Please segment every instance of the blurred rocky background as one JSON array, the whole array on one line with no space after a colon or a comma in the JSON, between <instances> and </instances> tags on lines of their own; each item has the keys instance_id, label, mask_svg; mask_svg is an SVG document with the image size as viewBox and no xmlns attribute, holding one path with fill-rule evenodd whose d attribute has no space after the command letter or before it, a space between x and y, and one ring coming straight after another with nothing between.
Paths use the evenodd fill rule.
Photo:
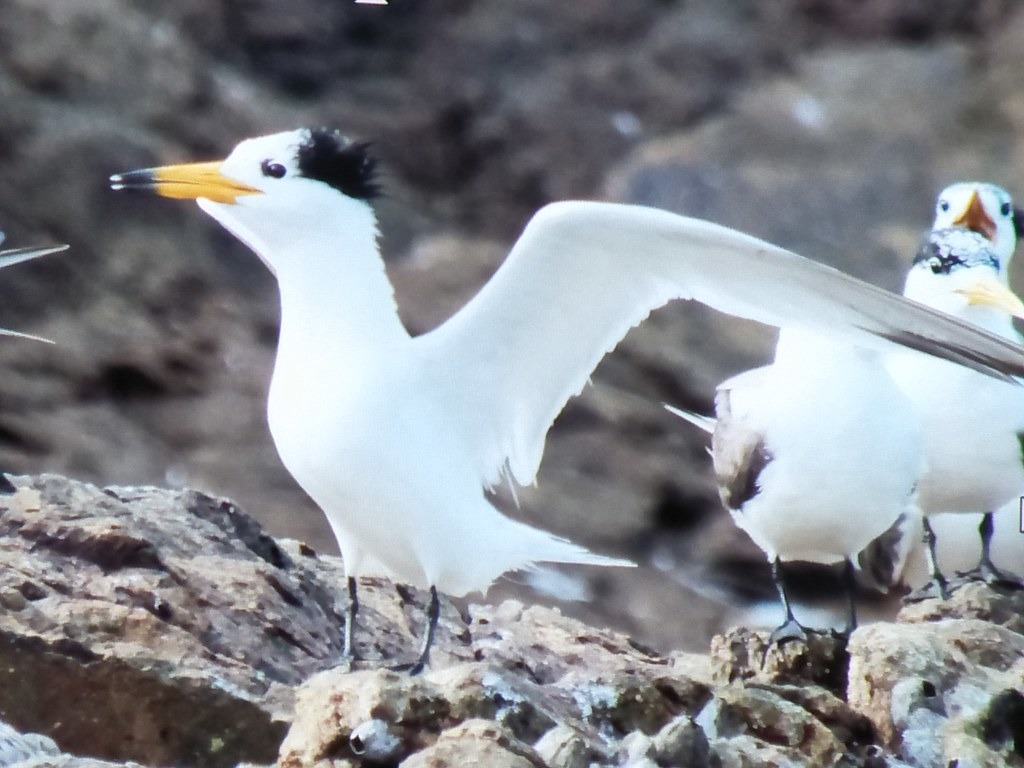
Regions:
<instances>
[{"instance_id":1,"label":"blurred rocky background","mask_svg":"<svg viewBox=\"0 0 1024 768\"><path fill-rule=\"evenodd\" d=\"M655 205L737 227L895 290L943 185L964 177L990 179L1024 195L1024 89L1024 8L1010 0L776 0L589 0L581 4L544 1L394 0L386 7L336 0L77 0L6 0L0 18L0 221L11 246L68 241L71 252L3 273L0 325L52 337L54 347L8 339L0 347L0 468L15 472L58 472L97 483L190 487L232 497L276 534L303 539L318 551L334 551L324 518L280 466L265 425L264 402L278 329L276 287L262 264L191 205L110 193L106 180L114 172L161 163L223 157L241 138L304 125L335 125L373 143L384 167L383 243L408 326L418 332L438 324L488 278L534 209L559 197L601 198ZM717 381L768 359L772 334L695 306L677 305L658 312L602 364L585 394L571 403L553 429L537 487L520 494L520 509L502 498L511 513L608 553L632 556L644 566L635 572L571 572L540 578L513 577L494 592L560 604L569 614L622 629L662 650L702 648L738 605L764 594L763 557L732 528L710 482L703 437L663 412L661 401L707 411Z\"/></svg>"}]
</instances>

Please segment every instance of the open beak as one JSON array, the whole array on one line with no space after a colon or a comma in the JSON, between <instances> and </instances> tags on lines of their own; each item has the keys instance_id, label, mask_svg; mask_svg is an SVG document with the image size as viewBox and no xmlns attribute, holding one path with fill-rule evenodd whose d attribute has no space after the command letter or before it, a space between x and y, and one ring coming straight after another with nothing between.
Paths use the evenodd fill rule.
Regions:
<instances>
[{"instance_id":1,"label":"open beak","mask_svg":"<svg viewBox=\"0 0 1024 768\"><path fill-rule=\"evenodd\" d=\"M989 307L1001 310L1015 317L1024 319L1024 302L1005 285L994 278L983 278L968 286L954 291L966 296L969 304Z\"/></svg>"},{"instance_id":2,"label":"open beak","mask_svg":"<svg viewBox=\"0 0 1024 768\"><path fill-rule=\"evenodd\" d=\"M954 225L967 228L991 240L996 236L996 224L988 215L981 201L977 191L973 191L967 206L963 212L953 221Z\"/></svg>"},{"instance_id":3,"label":"open beak","mask_svg":"<svg viewBox=\"0 0 1024 768\"><path fill-rule=\"evenodd\" d=\"M162 196L179 199L192 199L203 198L220 203L234 204L239 196L258 194L262 191L221 174L222 160L213 162L173 165L137 170L110 176L111 189L135 189L151 191Z\"/></svg>"}]
</instances>

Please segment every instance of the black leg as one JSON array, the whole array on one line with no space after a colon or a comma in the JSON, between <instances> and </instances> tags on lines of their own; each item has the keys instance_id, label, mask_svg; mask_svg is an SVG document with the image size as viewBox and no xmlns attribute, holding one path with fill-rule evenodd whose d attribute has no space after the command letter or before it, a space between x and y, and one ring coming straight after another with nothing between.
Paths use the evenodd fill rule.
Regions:
<instances>
[{"instance_id":1,"label":"black leg","mask_svg":"<svg viewBox=\"0 0 1024 768\"><path fill-rule=\"evenodd\" d=\"M994 516L992 512L985 513L979 526L982 549L980 561L977 567L964 575L966 578L983 580L991 584L1020 587L1024 585L1019 577L996 567L991 558L991 542L994 531Z\"/></svg>"},{"instance_id":2,"label":"black leg","mask_svg":"<svg viewBox=\"0 0 1024 768\"><path fill-rule=\"evenodd\" d=\"M854 565L848 557L845 561L843 575L843 581L848 600L848 617L845 633L848 637L857 626L856 598L857 582Z\"/></svg>"},{"instance_id":3,"label":"black leg","mask_svg":"<svg viewBox=\"0 0 1024 768\"><path fill-rule=\"evenodd\" d=\"M347 579L347 585L349 600L343 639L343 657L349 661L355 661L355 650L353 642L353 638L354 626L359 607L357 591L357 579L351 575Z\"/></svg>"},{"instance_id":4,"label":"black leg","mask_svg":"<svg viewBox=\"0 0 1024 768\"><path fill-rule=\"evenodd\" d=\"M927 517L923 517L923 540L926 546L927 562L931 578L912 598L917 599L923 599L937 596L944 600L949 598L950 594L947 581L938 566L936 550L937 537Z\"/></svg>"},{"instance_id":5,"label":"black leg","mask_svg":"<svg viewBox=\"0 0 1024 768\"><path fill-rule=\"evenodd\" d=\"M804 629L794 617L785 587L780 561L777 556L771 563L771 572L773 581L786 615L785 621L770 634L768 643L769 647L776 644L781 644L787 641L798 639L806 642L807 636Z\"/></svg>"},{"instance_id":6,"label":"black leg","mask_svg":"<svg viewBox=\"0 0 1024 768\"><path fill-rule=\"evenodd\" d=\"M440 602L436 587L432 585L430 589L430 600L427 612L427 620L418 660L409 668L409 675L418 675L429 665L430 653L437 627L440 611Z\"/></svg>"}]
</instances>

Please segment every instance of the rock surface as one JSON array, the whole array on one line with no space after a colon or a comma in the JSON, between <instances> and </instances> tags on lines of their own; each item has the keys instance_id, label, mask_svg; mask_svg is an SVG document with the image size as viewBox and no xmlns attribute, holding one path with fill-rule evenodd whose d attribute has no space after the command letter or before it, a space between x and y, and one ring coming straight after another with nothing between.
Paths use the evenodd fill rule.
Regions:
<instances>
[{"instance_id":1,"label":"rock surface","mask_svg":"<svg viewBox=\"0 0 1024 768\"><path fill-rule=\"evenodd\" d=\"M977 766L1024 767L1024 641L1018 616L1024 611L1024 592L999 592L979 584L962 587L947 604L931 600L904 608L897 622L863 626L848 640L827 634L765 650L766 633L737 628L713 640L709 653L657 653L612 630L588 626L553 609L513 602L455 606L445 599L433 666L417 678L387 668L415 655L425 595L381 581L363 582L357 633L361 662L340 665L340 631L346 605L340 563L293 541L274 539L232 502L191 491L94 486L51 475L12 478L15 490L0 501L0 765L278 766L282 768L365 768L483 765L513 768L807 766Z\"/></svg>"},{"instance_id":2,"label":"rock surface","mask_svg":"<svg viewBox=\"0 0 1024 768\"><path fill-rule=\"evenodd\" d=\"M199 487L240 500L274 531L332 550L328 526L280 466L264 424L264 403L277 327L275 286L260 264L190 206L112 195L104 186L109 173L156 163L221 156L242 137L304 124L337 124L355 136L374 139L387 171L383 242L410 328L435 325L492 271L529 215L543 202L560 197L604 197L659 205L739 226L893 288L941 186L958 177L984 177L1024 191L1024 100L1018 84L1024 53L1024 9L1011 0L717 2L592 1L583 12L572 4L525 0L476 4L455 0L370 6L342 0L245 1L8 0L0 17L0 223L13 246L56 239L74 245L65 255L3 273L0 324L55 337L56 348L5 340L0 349L0 467L22 472L56 471L97 482ZM719 599L763 596L764 564L718 508L701 440L662 412L659 401L707 409L715 382L764 359L771 336L687 306L657 314L596 372L593 387L570 405L552 433L538 488L523 495L521 516L592 546L654 564L673 581L638 573L573 574L567 588L542 597L591 620L611 621L659 648L702 648L727 619ZM803 580L804 597L826 594L832 582L818 574ZM587 606L558 598L598 590L606 599ZM507 593L535 600L544 590L521 584Z\"/></svg>"},{"instance_id":3,"label":"rock surface","mask_svg":"<svg viewBox=\"0 0 1024 768\"><path fill-rule=\"evenodd\" d=\"M22 730L47 732L66 750L108 758L135 758L151 764L233 765L241 759L271 761L285 732L295 686L313 674L338 664L346 600L339 562L319 559L306 545L269 538L257 523L229 502L191 491L166 492L153 488L98 488L49 475L35 479L13 478L19 489L0 501L0 717ZM403 604L413 613L425 604L411 592L397 593L391 585L367 581L359 649L367 659L414 654L416 642L408 633ZM441 634L451 633L452 610L445 611ZM114 728L97 728L103 722L119 724Z\"/></svg>"}]
</instances>

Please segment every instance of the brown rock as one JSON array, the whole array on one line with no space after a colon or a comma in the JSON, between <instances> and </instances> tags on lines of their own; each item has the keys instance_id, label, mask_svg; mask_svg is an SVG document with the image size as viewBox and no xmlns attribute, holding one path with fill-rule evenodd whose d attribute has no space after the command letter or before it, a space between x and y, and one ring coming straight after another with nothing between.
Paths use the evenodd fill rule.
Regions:
<instances>
[{"instance_id":1,"label":"brown rock","mask_svg":"<svg viewBox=\"0 0 1024 768\"><path fill-rule=\"evenodd\" d=\"M654 755L659 765L672 766L676 765L697 767L707 765L709 761L710 749L707 737L703 730L688 715L672 720L654 736L652 743Z\"/></svg>"},{"instance_id":2,"label":"brown rock","mask_svg":"<svg viewBox=\"0 0 1024 768\"><path fill-rule=\"evenodd\" d=\"M193 492L162 491L152 488L98 488L52 476L14 479L18 492L0 498L0 590L8 609L0 613L0 714L19 730L46 733L67 752L156 763L190 762L213 766L274 759L291 713L292 685L338 662L345 604L339 563L318 560L308 548L274 541L232 503ZM369 582L363 594L367 607L360 615L361 651L370 658L411 656L417 643L408 633L398 592ZM451 608L447 604L441 630L447 646L459 647L450 634Z\"/></svg>"},{"instance_id":3,"label":"brown rock","mask_svg":"<svg viewBox=\"0 0 1024 768\"><path fill-rule=\"evenodd\" d=\"M315 676L298 691L294 723L281 748L280 764L289 768L311 766L324 759L353 759L375 747L359 734L366 733L387 746L387 760L397 760L433 745L438 733L481 718L496 722L524 745L547 740L543 752L571 764L585 756L609 759L614 752L614 739L637 730L653 734L681 714L693 715L708 698L707 686L660 658L638 651L621 634L593 629L549 609L507 603L497 607L472 606L470 650L476 662L451 665L436 664L417 679L381 670L347 673L335 669ZM357 734L361 742L352 747Z\"/></svg>"},{"instance_id":4,"label":"brown rock","mask_svg":"<svg viewBox=\"0 0 1024 768\"><path fill-rule=\"evenodd\" d=\"M803 684L816 683L842 696L845 691L848 658L845 637L830 633L808 632L808 642L792 641L768 647L769 632L747 630L739 626L713 638L711 644L711 661L715 681L721 684L739 681L753 681L761 683Z\"/></svg>"},{"instance_id":5,"label":"brown rock","mask_svg":"<svg viewBox=\"0 0 1024 768\"><path fill-rule=\"evenodd\" d=\"M662 658L617 633L588 626L551 609L514 603L468 606L466 619L445 600L434 664L417 678L381 666L412 657L425 596L380 580L364 580L360 625L362 657L354 672L335 664L344 602L340 564L300 545L273 540L231 503L194 493L146 488L98 488L52 476L14 479L17 491L0 499L0 713L23 733L0 731L0 759L101 768L96 757L158 765L235 766L240 760L267 764L276 750L280 768L495 765L570 768L619 763L634 768L695 768L937 765L1022 766L1024 636L983 618L1006 621L1015 598L983 586L939 606L907 608L908 623L865 625L850 640L849 700L839 684L828 690L819 683L840 678L841 641L815 634L809 646L793 642L764 654L765 634L736 629L716 641L711 657L684 653ZM973 618L952 618L961 609Z\"/></svg>"},{"instance_id":6,"label":"brown rock","mask_svg":"<svg viewBox=\"0 0 1024 768\"><path fill-rule=\"evenodd\" d=\"M560 725L550 729L533 745L535 751L542 761L550 768L588 768L591 762L591 756L585 741L571 727Z\"/></svg>"},{"instance_id":7,"label":"brown rock","mask_svg":"<svg viewBox=\"0 0 1024 768\"><path fill-rule=\"evenodd\" d=\"M436 742L431 746L413 755L400 763L400 768L460 768L464 766L485 766L497 768L548 768L542 759L528 746L519 742L504 729L487 720L468 720L440 734Z\"/></svg>"},{"instance_id":8,"label":"brown rock","mask_svg":"<svg viewBox=\"0 0 1024 768\"><path fill-rule=\"evenodd\" d=\"M872 723L865 715L853 709L847 702L830 691L817 685L753 685L761 687L803 708L828 728L833 734L848 750L855 751L860 748L874 743L876 739Z\"/></svg>"},{"instance_id":9,"label":"brown rock","mask_svg":"<svg viewBox=\"0 0 1024 768\"><path fill-rule=\"evenodd\" d=\"M922 624L874 624L857 629L850 641L849 704L872 721L881 741L923 765L938 759L942 765L962 758L965 764L992 765L1015 765L1020 758L1004 725L993 725L1002 734L985 740L983 722L1005 723L1005 712L1015 711L1013 691L1021 687L1021 661L1024 656L1024 636L976 619L946 619Z\"/></svg>"},{"instance_id":10,"label":"brown rock","mask_svg":"<svg viewBox=\"0 0 1024 768\"><path fill-rule=\"evenodd\" d=\"M712 750L722 758L733 754L732 760L749 760L755 756L766 761L764 765L771 765L773 760L783 763L787 759L801 765L813 766L834 764L845 751L845 747L826 726L801 707L766 689L731 685L720 688L697 720L708 736Z\"/></svg>"},{"instance_id":11,"label":"brown rock","mask_svg":"<svg viewBox=\"0 0 1024 768\"><path fill-rule=\"evenodd\" d=\"M956 586L948 600L928 599L903 605L896 620L905 623L919 623L940 620L946 618L975 618L1003 627L1019 634L1024 634L1024 589L1003 590L991 587L982 582L970 581Z\"/></svg>"}]
</instances>

